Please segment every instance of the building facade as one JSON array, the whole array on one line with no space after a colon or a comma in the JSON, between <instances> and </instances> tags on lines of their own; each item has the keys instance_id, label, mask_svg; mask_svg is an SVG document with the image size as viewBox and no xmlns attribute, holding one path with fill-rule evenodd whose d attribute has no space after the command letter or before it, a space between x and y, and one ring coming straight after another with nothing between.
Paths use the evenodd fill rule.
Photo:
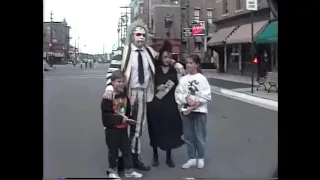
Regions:
<instances>
[{"instance_id":1,"label":"building facade","mask_svg":"<svg viewBox=\"0 0 320 180\"><path fill-rule=\"evenodd\" d=\"M176 0L152 0L152 2L149 7L150 7L150 29L153 36L152 41L152 45L155 50L159 51L164 39L169 40L173 46L172 52L173 56L173 59L180 61L181 47L181 9L180 2Z\"/></svg>"},{"instance_id":2,"label":"building facade","mask_svg":"<svg viewBox=\"0 0 320 180\"><path fill-rule=\"evenodd\" d=\"M181 0L181 23L182 27L185 27L189 26L190 27L193 22L202 21L207 22L206 27L208 31L208 36L195 36L191 38L187 39L182 39L183 47L183 51L182 56L184 57L188 54L194 53L199 55L202 59L203 62L210 62L210 60L209 56L207 52L206 43L210 38L215 29L215 25L213 23L213 17L215 9L215 5L214 0Z\"/></svg>"},{"instance_id":3,"label":"building facade","mask_svg":"<svg viewBox=\"0 0 320 180\"><path fill-rule=\"evenodd\" d=\"M252 17L250 11L246 10L246 0L215 0L214 5L213 22L216 27L211 39L208 43L210 53L215 52L219 55L215 60L216 63L220 72L225 72L240 75L251 75L252 71L256 72L257 70L265 69L261 71L265 71L268 64L274 64L270 62L275 60L270 50L275 48L268 45L255 45L255 49L254 56L265 60L257 65L252 63L251 44L252 44L251 29L251 22L253 22L254 30L254 37L266 26L271 18L271 15L267 0L258 0L258 11L254 11ZM268 56L267 60L261 56ZM270 70L269 66L268 70Z\"/></svg>"},{"instance_id":4,"label":"building facade","mask_svg":"<svg viewBox=\"0 0 320 180\"><path fill-rule=\"evenodd\" d=\"M65 60L68 58L69 54L69 50L70 44L69 45L70 39L70 27L64 19L62 22L44 22L43 25L43 56L45 57L53 55L52 56L54 60L54 63L60 63L60 61ZM52 35L52 43L51 40L51 33Z\"/></svg>"},{"instance_id":5,"label":"building facade","mask_svg":"<svg viewBox=\"0 0 320 180\"><path fill-rule=\"evenodd\" d=\"M150 11L149 4L152 2L148 2L153 0L131 0L129 7L130 7L130 16L131 22L136 20L138 19L143 20L143 22L147 25L149 29L149 34L150 32L150 30L151 26L149 22L150 17L149 14L150 14L149 9ZM148 44L151 45L152 41L152 39L148 39ZM148 37L152 37L152 33L151 35L150 33Z\"/></svg>"},{"instance_id":6,"label":"building facade","mask_svg":"<svg viewBox=\"0 0 320 180\"><path fill-rule=\"evenodd\" d=\"M183 61L188 54L195 53L201 56L204 62L210 61L207 54L206 41L208 37L194 37L187 39L182 39L182 30L186 25L191 26L192 22L197 21L203 21L208 22L209 38L215 27L213 23L212 23L214 4L213 0L132 0L130 5L131 9L131 20L142 19L148 26L151 38L149 44L153 46L157 51L160 47L164 38L170 40L173 45L173 52L176 59Z\"/></svg>"}]
</instances>

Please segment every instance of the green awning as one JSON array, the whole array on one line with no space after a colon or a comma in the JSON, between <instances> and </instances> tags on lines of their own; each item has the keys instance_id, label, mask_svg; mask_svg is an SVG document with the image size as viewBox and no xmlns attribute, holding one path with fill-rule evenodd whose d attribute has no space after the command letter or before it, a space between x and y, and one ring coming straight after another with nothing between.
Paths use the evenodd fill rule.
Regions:
<instances>
[{"instance_id":1,"label":"green awning","mask_svg":"<svg viewBox=\"0 0 320 180\"><path fill-rule=\"evenodd\" d=\"M277 43L278 41L278 21L274 21L270 23L257 35L256 39L256 43L265 44L273 43Z\"/></svg>"}]
</instances>

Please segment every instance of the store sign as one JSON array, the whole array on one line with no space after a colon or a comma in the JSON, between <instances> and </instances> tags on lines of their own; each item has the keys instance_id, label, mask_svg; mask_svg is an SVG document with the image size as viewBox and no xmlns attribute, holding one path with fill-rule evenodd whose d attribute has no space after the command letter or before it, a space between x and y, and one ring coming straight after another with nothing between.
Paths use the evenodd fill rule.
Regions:
<instances>
[{"instance_id":1,"label":"store sign","mask_svg":"<svg viewBox=\"0 0 320 180\"><path fill-rule=\"evenodd\" d=\"M192 31L190 27L184 27L183 30L183 38L188 38L192 37Z\"/></svg>"},{"instance_id":2,"label":"store sign","mask_svg":"<svg viewBox=\"0 0 320 180\"><path fill-rule=\"evenodd\" d=\"M258 9L258 0L246 0L246 9L250 11L257 11Z\"/></svg>"},{"instance_id":3,"label":"store sign","mask_svg":"<svg viewBox=\"0 0 320 180\"><path fill-rule=\"evenodd\" d=\"M206 25L205 21L199 21L192 23L192 35L195 36L205 36L207 34Z\"/></svg>"}]
</instances>

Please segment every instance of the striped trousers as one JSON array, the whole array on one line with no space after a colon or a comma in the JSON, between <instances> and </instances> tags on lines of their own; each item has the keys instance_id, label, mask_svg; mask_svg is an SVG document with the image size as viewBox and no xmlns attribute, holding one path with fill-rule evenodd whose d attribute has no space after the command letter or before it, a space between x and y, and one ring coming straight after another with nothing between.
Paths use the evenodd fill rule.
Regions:
<instances>
[{"instance_id":1,"label":"striped trousers","mask_svg":"<svg viewBox=\"0 0 320 180\"><path fill-rule=\"evenodd\" d=\"M144 129L146 121L146 104L147 106L146 99L146 89L130 89L128 93L130 99L131 105L131 112L133 117L137 122L138 123L134 126L130 126L128 130L130 134L131 144L131 149L132 153L139 154L140 154L141 150L141 139L142 133Z\"/></svg>"}]
</instances>

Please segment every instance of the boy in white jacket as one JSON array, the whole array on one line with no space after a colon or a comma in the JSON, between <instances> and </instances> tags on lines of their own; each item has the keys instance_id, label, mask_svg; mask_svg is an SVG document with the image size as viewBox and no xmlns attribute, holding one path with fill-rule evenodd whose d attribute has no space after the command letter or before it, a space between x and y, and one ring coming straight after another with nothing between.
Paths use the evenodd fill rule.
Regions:
<instances>
[{"instance_id":1,"label":"boy in white jacket","mask_svg":"<svg viewBox=\"0 0 320 180\"><path fill-rule=\"evenodd\" d=\"M206 143L206 122L208 109L207 108L207 101L211 101L211 89L206 77L201 74L199 66L201 61L199 55L192 55L187 58L186 65L187 70L188 74L184 76L180 79L179 84L175 91L175 98L177 103L180 107L179 108L182 113L182 120L183 126L184 140L187 146L189 160L184 164L182 166L184 169L196 166L199 168L204 168L205 141Z\"/></svg>"}]
</instances>

